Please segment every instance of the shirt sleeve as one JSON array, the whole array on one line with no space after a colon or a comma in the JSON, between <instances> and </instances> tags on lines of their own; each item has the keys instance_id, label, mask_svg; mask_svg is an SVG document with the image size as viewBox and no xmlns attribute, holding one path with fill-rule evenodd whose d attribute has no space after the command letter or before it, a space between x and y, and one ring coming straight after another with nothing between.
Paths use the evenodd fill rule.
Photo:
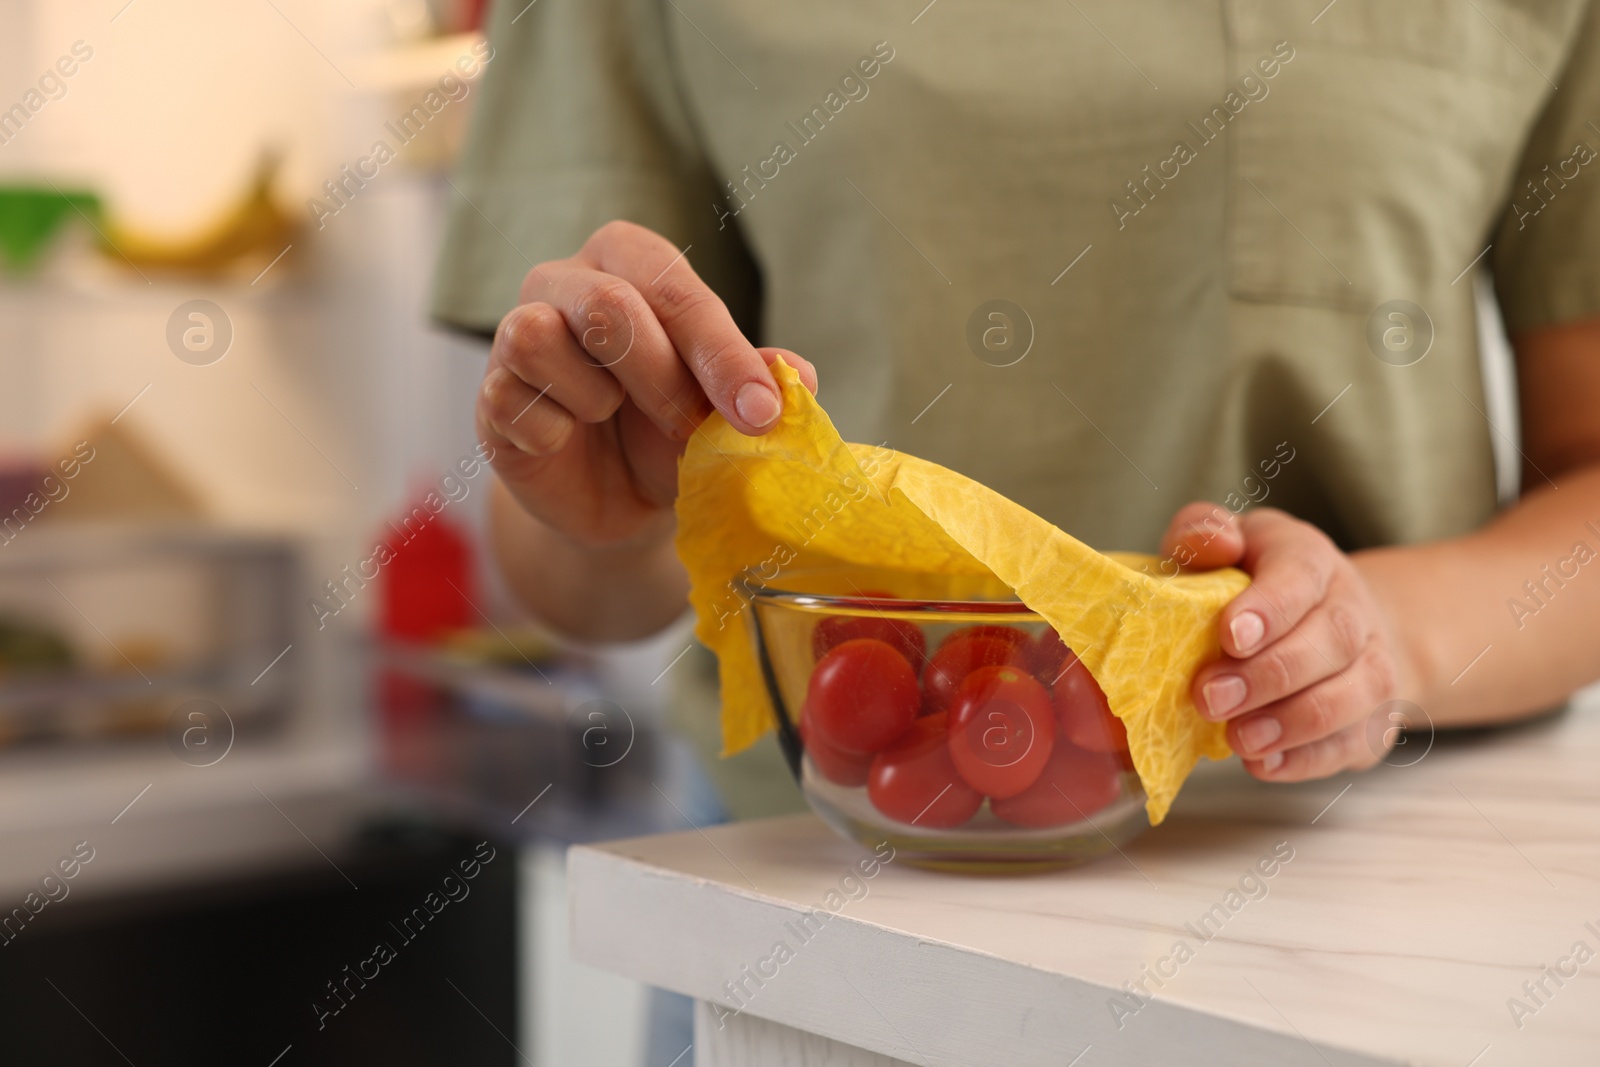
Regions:
<instances>
[{"instance_id":1,"label":"shirt sleeve","mask_svg":"<svg viewBox=\"0 0 1600 1067\"><path fill-rule=\"evenodd\" d=\"M1600 6L1590 2L1574 33L1565 69L1548 72L1559 87L1551 93L1529 139L1515 173L1507 211L1494 241L1493 268L1497 293L1509 334L1600 315Z\"/></svg>"},{"instance_id":2,"label":"shirt sleeve","mask_svg":"<svg viewBox=\"0 0 1600 1067\"><path fill-rule=\"evenodd\" d=\"M484 72L466 144L452 184L443 246L437 265L431 313L445 324L487 335L517 302L520 283L536 262L571 256L602 223L621 218L649 227L690 252L689 260L752 337L759 276L735 225L720 222L725 203L680 91L661 0L498 0L492 5L487 37L494 50Z\"/></svg>"}]
</instances>

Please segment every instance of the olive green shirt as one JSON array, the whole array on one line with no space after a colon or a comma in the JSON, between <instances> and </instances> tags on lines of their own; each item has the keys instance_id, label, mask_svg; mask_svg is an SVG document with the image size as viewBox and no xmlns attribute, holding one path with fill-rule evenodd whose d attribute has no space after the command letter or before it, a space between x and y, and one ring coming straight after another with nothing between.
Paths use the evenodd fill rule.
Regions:
<instances>
[{"instance_id":1,"label":"olive green shirt","mask_svg":"<svg viewBox=\"0 0 1600 1067\"><path fill-rule=\"evenodd\" d=\"M955 0L805 4L739 0L502 0L488 30L496 51L479 94L440 264L434 312L449 323L488 332L511 306L532 263L570 255L605 220L630 218L671 238L760 342L794 349L817 365L821 400L847 439L887 444L977 478L1097 548L1151 550L1176 508L1194 498L1276 505L1319 525L1345 548L1442 538L1480 526L1497 504L1479 356L1472 276L1490 270L1511 332L1600 314L1600 21L1586 0L1347 0L1018 4Z\"/></svg>"}]
</instances>

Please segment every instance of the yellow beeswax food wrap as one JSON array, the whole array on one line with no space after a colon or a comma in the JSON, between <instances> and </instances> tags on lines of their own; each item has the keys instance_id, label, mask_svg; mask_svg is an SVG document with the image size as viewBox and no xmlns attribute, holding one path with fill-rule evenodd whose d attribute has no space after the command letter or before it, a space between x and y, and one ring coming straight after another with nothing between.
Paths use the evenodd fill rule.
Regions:
<instances>
[{"instance_id":1,"label":"yellow beeswax food wrap","mask_svg":"<svg viewBox=\"0 0 1600 1067\"><path fill-rule=\"evenodd\" d=\"M749 568L764 574L841 564L883 571L880 587L908 591L908 577L931 574L971 589L1009 590L1051 624L1097 680L1128 732L1132 759L1147 792L1151 824L1160 823L1198 757L1224 758L1230 754L1222 724L1206 721L1195 709L1188 693L1196 668L1218 655L1217 614L1249 582L1244 573L1231 569L1167 577L1155 556L1099 553L1003 496L946 468L883 448L845 443L793 369L779 361L772 367L785 397L779 424L763 436L746 437L715 413L691 439L680 463L677 548L691 579L690 601L697 615L696 635L718 656L723 701L722 726L725 755L741 751L773 726L772 710L749 630L740 616L747 607L746 587L735 581Z\"/></svg>"}]
</instances>

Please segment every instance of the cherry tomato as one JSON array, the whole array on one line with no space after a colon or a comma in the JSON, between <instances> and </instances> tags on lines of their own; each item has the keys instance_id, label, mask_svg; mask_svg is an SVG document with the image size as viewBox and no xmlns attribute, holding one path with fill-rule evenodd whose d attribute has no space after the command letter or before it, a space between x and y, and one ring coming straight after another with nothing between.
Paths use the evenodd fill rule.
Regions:
<instances>
[{"instance_id":1,"label":"cherry tomato","mask_svg":"<svg viewBox=\"0 0 1600 1067\"><path fill-rule=\"evenodd\" d=\"M817 736L834 747L857 755L878 752L902 734L917 716L920 701L915 672L905 657L885 642L864 638L847 641L828 652L816 666L809 681L806 701Z\"/></svg>"},{"instance_id":2,"label":"cherry tomato","mask_svg":"<svg viewBox=\"0 0 1600 1067\"><path fill-rule=\"evenodd\" d=\"M1030 640L1025 650L1025 661L1030 671L1046 685L1051 685L1057 678L1070 651L1053 628L1047 628Z\"/></svg>"},{"instance_id":3,"label":"cherry tomato","mask_svg":"<svg viewBox=\"0 0 1600 1067\"><path fill-rule=\"evenodd\" d=\"M866 784L872 757L848 752L830 745L818 735L811 721L810 707L808 703L802 708L799 726L799 733L806 753L818 773L827 780L843 786L858 787Z\"/></svg>"},{"instance_id":4,"label":"cherry tomato","mask_svg":"<svg viewBox=\"0 0 1600 1067\"><path fill-rule=\"evenodd\" d=\"M880 812L896 821L932 828L951 828L967 822L981 805L984 798L961 778L951 759L947 738L948 729L945 714L920 718L900 740L873 758L867 785L869 799Z\"/></svg>"},{"instance_id":5,"label":"cherry tomato","mask_svg":"<svg viewBox=\"0 0 1600 1067\"><path fill-rule=\"evenodd\" d=\"M1029 643L1030 637L1027 631L1017 627L999 624L980 624L961 629L953 633L947 638L946 642L962 636L978 636L995 638L1006 641L1019 648Z\"/></svg>"},{"instance_id":6,"label":"cherry tomato","mask_svg":"<svg viewBox=\"0 0 1600 1067\"><path fill-rule=\"evenodd\" d=\"M989 666L972 672L958 689L949 710L949 744L952 760L963 779L977 791L994 798L1012 797L1028 788L1039 776L1049 758L1056 735L1055 714L1048 692L1040 682L1017 667Z\"/></svg>"},{"instance_id":7,"label":"cherry tomato","mask_svg":"<svg viewBox=\"0 0 1600 1067\"><path fill-rule=\"evenodd\" d=\"M963 630L951 635L934 652L923 672L923 684L928 708L933 711L946 710L960 685L970 673L982 667L1015 664L1020 658L1020 645L1006 638Z\"/></svg>"},{"instance_id":8,"label":"cherry tomato","mask_svg":"<svg viewBox=\"0 0 1600 1067\"><path fill-rule=\"evenodd\" d=\"M818 660L832 649L849 640L871 638L889 644L915 666L920 666L926 660L926 641L921 629L912 622L870 616L830 616L818 622L812 634L812 652Z\"/></svg>"},{"instance_id":9,"label":"cherry tomato","mask_svg":"<svg viewBox=\"0 0 1600 1067\"><path fill-rule=\"evenodd\" d=\"M1063 670L1053 687L1053 699L1057 714L1060 731L1074 744L1094 752L1127 752L1129 745L1125 726L1111 711L1105 694L1090 673L1070 652L1063 664Z\"/></svg>"},{"instance_id":10,"label":"cherry tomato","mask_svg":"<svg viewBox=\"0 0 1600 1067\"><path fill-rule=\"evenodd\" d=\"M998 818L1015 825L1027 827L1047 827L1071 824L1093 815L1117 799L1121 790L1121 762L1115 754L1089 751L1059 738L1042 772L1030 787L1016 795L991 801L991 809Z\"/></svg>"}]
</instances>

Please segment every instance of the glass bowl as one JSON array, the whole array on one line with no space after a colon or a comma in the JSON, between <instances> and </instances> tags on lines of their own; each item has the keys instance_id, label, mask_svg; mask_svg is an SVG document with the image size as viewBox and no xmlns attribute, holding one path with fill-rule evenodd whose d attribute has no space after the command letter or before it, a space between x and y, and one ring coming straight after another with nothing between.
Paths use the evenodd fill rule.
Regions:
<instances>
[{"instance_id":1,"label":"glass bowl","mask_svg":"<svg viewBox=\"0 0 1600 1067\"><path fill-rule=\"evenodd\" d=\"M774 710L780 745L810 807L839 833L872 848L888 840L898 859L918 866L961 871L1024 871L1072 866L1111 852L1146 828L1145 794L1126 751L1126 733L1110 714L1098 685L1044 619L1015 599L982 599L982 581L831 569L785 573L768 582L748 573L740 580L752 599L746 615Z\"/></svg>"}]
</instances>

